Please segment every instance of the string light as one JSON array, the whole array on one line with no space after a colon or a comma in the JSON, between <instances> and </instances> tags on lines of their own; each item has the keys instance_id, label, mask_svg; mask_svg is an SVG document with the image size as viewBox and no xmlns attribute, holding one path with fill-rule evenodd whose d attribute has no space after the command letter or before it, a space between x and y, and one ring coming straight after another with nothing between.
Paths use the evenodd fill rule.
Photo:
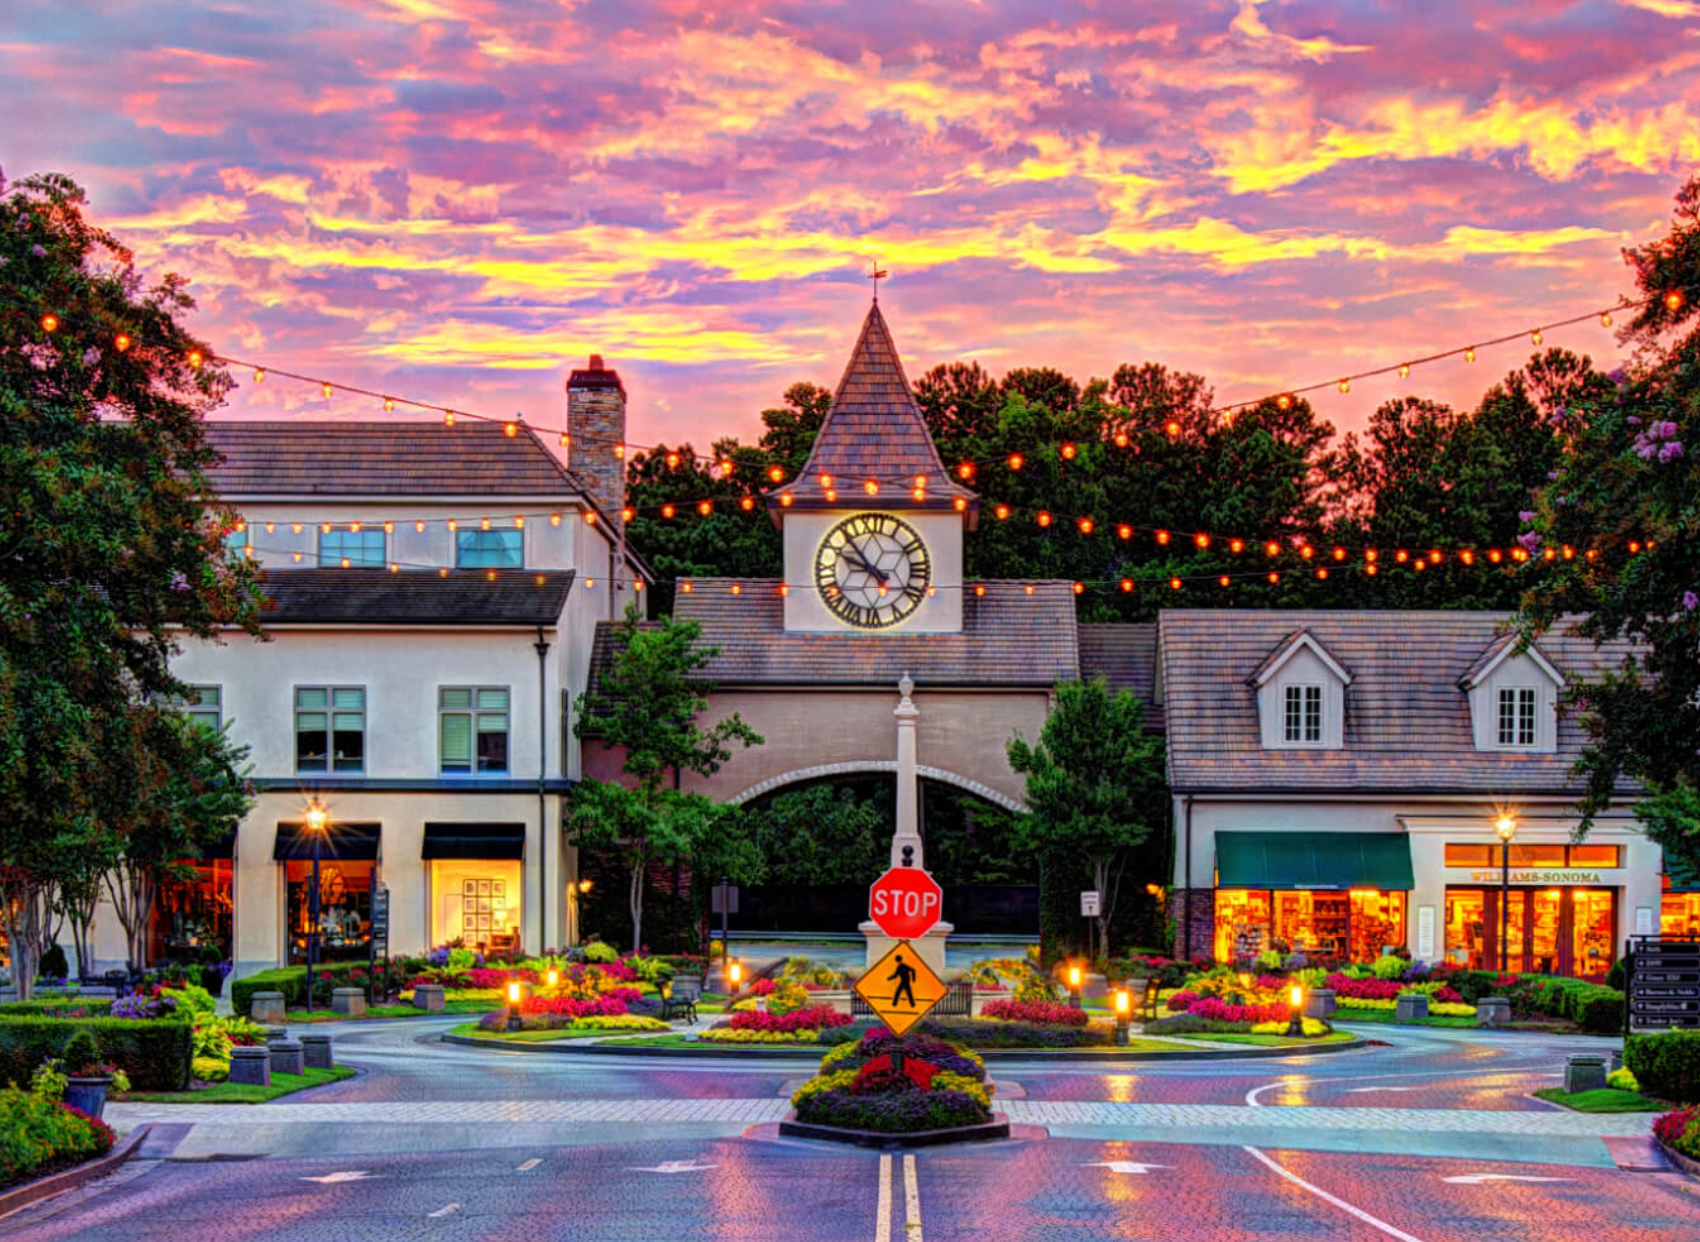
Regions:
<instances>
[{"instance_id":1,"label":"string light","mask_svg":"<svg viewBox=\"0 0 1700 1242\"><path fill-rule=\"evenodd\" d=\"M504 435L510 438L516 438L518 428L516 422L510 421L503 424Z\"/></svg>"},{"instance_id":2,"label":"string light","mask_svg":"<svg viewBox=\"0 0 1700 1242\"><path fill-rule=\"evenodd\" d=\"M1010 454L1008 461L1008 468L1012 471L1019 471L1022 467L1024 463L1024 458L1020 453Z\"/></svg>"},{"instance_id":3,"label":"string light","mask_svg":"<svg viewBox=\"0 0 1700 1242\"><path fill-rule=\"evenodd\" d=\"M61 323L58 316L50 312L42 315L39 322L43 331L50 334L56 331Z\"/></svg>"},{"instance_id":4,"label":"string light","mask_svg":"<svg viewBox=\"0 0 1700 1242\"><path fill-rule=\"evenodd\" d=\"M753 510L755 503L753 497L746 495L740 499L740 508L747 512Z\"/></svg>"},{"instance_id":5,"label":"string light","mask_svg":"<svg viewBox=\"0 0 1700 1242\"><path fill-rule=\"evenodd\" d=\"M870 479L865 481L864 485L864 489L867 494L871 496L878 494L879 488L877 481Z\"/></svg>"},{"instance_id":6,"label":"string light","mask_svg":"<svg viewBox=\"0 0 1700 1242\"><path fill-rule=\"evenodd\" d=\"M1207 549L1211 543L1208 534L1202 533L1195 534L1194 542L1196 547L1201 550Z\"/></svg>"},{"instance_id":7,"label":"string light","mask_svg":"<svg viewBox=\"0 0 1700 1242\"><path fill-rule=\"evenodd\" d=\"M1338 381L1338 386L1339 390L1342 394L1349 393L1350 389L1350 383L1349 379L1343 378Z\"/></svg>"},{"instance_id":8,"label":"string light","mask_svg":"<svg viewBox=\"0 0 1700 1242\"><path fill-rule=\"evenodd\" d=\"M1156 542L1160 545L1166 545L1170 542L1171 536L1168 530L1159 529L1154 532Z\"/></svg>"},{"instance_id":9,"label":"string light","mask_svg":"<svg viewBox=\"0 0 1700 1242\"><path fill-rule=\"evenodd\" d=\"M1612 317L1608 312L1600 314L1600 322L1602 326L1608 328L1612 326Z\"/></svg>"},{"instance_id":10,"label":"string light","mask_svg":"<svg viewBox=\"0 0 1700 1242\"><path fill-rule=\"evenodd\" d=\"M445 409L444 414L444 424L452 428L455 424L456 416L454 411Z\"/></svg>"},{"instance_id":11,"label":"string light","mask_svg":"<svg viewBox=\"0 0 1700 1242\"><path fill-rule=\"evenodd\" d=\"M676 452L668 452L665 459L666 464L669 468L676 469L680 464L680 455Z\"/></svg>"},{"instance_id":12,"label":"string light","mask_svg":"<svg viewBox=\"0 0 1700 1242\"><path fill-rule=\"evenodd\" d=\"M1076 447L1071 443L1065 442L1060 449L1061 456L1067 460L1071 460L1075 458L1076 454Z\"/></svg>"},{"instance_id":13,"label":"string light","mask_svg":"<svg viewBox=\"0 0 1700 1242\"><path fill-rule=\"evenodd\" d=\"M1410 363L1400 363L1398 370L1399 378L1408 378L1410 371Z\"/></svg>"},{"instance_id":14,"label":"string light","mask_svg":"<svg viewBox=\"0 0 1700 1242\"><path fill-rule=\"evenodd\" d=\"M197 349L193 349L187 352L187 361L191 369L198 369L203 365L204 359L203 353Z\"/></svg>"},{"instance_id":15,"label":"string light","mask_svg":"<svg viewBox=\"0 0 1700 1242\"><path fill-rule=\"evenodd\" d=\"M395 408L395 402L393 398L385 397L383 404L386 413L393 412Z\"/></svg>"},{"instance_id":16,"label":"string light","mask_svg":"<svg viewBox=\"0 0 1700 1242\"><path fill-rule=\"evenodd\" d=\"M262 368L256 368L253 375L253 382L256 384L263 384L265 377L265 370Z\"/></svg>"},{"instance_id":17,"label":"string light","mask_svg":"<svg viewBox=\"0 0 1700 1242\"><path fill-rule=\"evenodd\" d=\"M777 465L769 466L768 472L768 476L771 482L778 483L782 481L784 477L784 472L783 468Z\"/></svg>"},{"instance_id":18,"label":"string light","mask_svg":"<svg viewBox=\"0 0 1700 1242\"><path fill-rule=\"evenodd\" d=\"M1470 346L1464 352L1464 357L1467 362L1474 362L1476 358L1476 351L1474 346Z\"/></svg>"},{"instance_id":19,"label":"string light","mask_svg":"<svg viewBox=\"0 0 1700 1242\"><path fill-rule=\"evenodd\" d=\"M1165 431L1168 437L1173 440L1179 436L1181 429L1179 422L1174 420L1169 420L1165 426Z\"/></svg>"},{"instance_id":20,"label":"string light","mask_svg":"<svg viewBox=\"0 0 1700 1242\"><path fill-rule=\"evenodd\" d=\"M1177 577L1170 577L1169 584L1172 589L1177 591L1182 589L1183 584L1181 578Z\"/></svg>"},{"instance_id":21,"label":"string light","mask_svg":"<svg viewBox=\"0 0 1700 1242\"><path fill-rule=\"evenodd\" d=\"M333 388L332 384L328 382L323 382L321 388L323 397L327 399L331 398L333 394Z\"/></svg>"},{"instance_id":22,"label":"string light","mask_svg":"<svg viewBox=\"0 0 1700 1242\"><path fill-rule=\"evenodd\" d=\"M1537 329L1531 333L1531 344L1537 347L1541 345L1543 341L1543 336L1541 330Z\"/></svg>"},{"instance_id":23,"label":"string light","mask_svg":"<svg viewBox=\"0 0 1700 1242\"><path fill-rule=\"evenodd\" d=\"M1036 517L1037 522L1040 527L1050 527L1052 520L1051 513L1041 510Z\"/></svg>"},{"instance_id":24,"label":"string light","mask_svg":"<svg viewBox=\"0 0 1700 1242\"><path fill-rule=\"evenodd\" d=\"M1131 540L1133 533L1133 526L1126 524L1122 524L1117 526L1117 534L1120 539L1125 540Z\"/></svg>"},{"instance_id":25,"label":"string light","mask_svg":"<svg viewBox=\"0 0 1700 1242\"><path fill-rule=\"evenodd\" d=\"M713 509L712 502L706 499L699 502L697 506L697 513L702 516L707 516L711 514Z\"/></svg>"},{"instance_id":26,"label":"string light","mask_svg":"<svg viewBox=\"0 0 1700 1242\"><path fill-rule=\"evenodd\" d=\"M1089 535L1093 533L1094 527L1093 519L1089 517L1083 517L1078 520L1078 527L1082 535Z\"/></svg>"},{"instance_id":27,"label":"string light","mask_svg":"<svg viewBox=\"0 0 1700 1242\"><path fill-rule=\"evenodd\" d=\"M1007 519L1010 515L1010 507L1004 504L997 504L994 509L995 517L1000 520Z\"/></svg>"},{"instance_id":28,"label":"string light","mask_svg":"<svg viewBox=\"0 0 1700 1242\"><path fill-rule=\"evenodd\" d=\"M1680 310L1684 302L1683 293L1674 290L1667 293L1664 298L1664 305L1667 310L1674 313Z\"/></svg>"},{"instance_id":29,"label":"string light","mask_svg":"<svg viewBox=\"0 0 1700 1242\"><path fill-rule=\"evenodd\" d=\"M129 335L122 333L118 333L114 339L114 345L117 351L121 353L127 352L131 347L132 343L132 339Z\"/></svg>"},{"instance_id":30,"label":"string light","mask_svg":"<svg viewBox=\"0 0 1700 1242\"><path fill-rule=\"evenodd\" d=\"M1293 397L1287 393L1282 393L1276 399L1277 408L1283 411L1289 410L1293 403Z\"/></svg>"}]
</instances>

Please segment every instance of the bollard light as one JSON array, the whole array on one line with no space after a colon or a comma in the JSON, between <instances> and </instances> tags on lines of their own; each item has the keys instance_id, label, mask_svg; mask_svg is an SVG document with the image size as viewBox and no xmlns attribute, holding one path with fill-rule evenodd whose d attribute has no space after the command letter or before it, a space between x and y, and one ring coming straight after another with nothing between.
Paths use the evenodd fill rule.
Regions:
<instances>
[{"instance_id":1,"label":"bollard light","mask_svg":"<svg viewBox=\"0 0 1700 1242\"><path fill-rule=\"evenodd\" d=\"M742 967L740 961L734 960L728 964L728 978L734 992L736 991L741 980L742 974Z\"/></svg>"},{"instance_id":2,"label":"bollard light","mask_svg":"<svg viewBox=\"0 0 1700 1242\"><path fill-rule=\"evenodd\" d=\"M552 968L547 971L547 982L550 987L554 987L558 985L559 979L559 970Z\"/></svg>"},{"instance_id":3,"label":"bollard light","mask_svg":"<svg viewBox=\"0 0 1700 1242\"><path fill-rule=\"evenodd\" d=\"M518 981L510 981L507 986L507 995L508 1003L512 1006L517 1006L520 1002L522 990L521 985Z\"/></svg>"},{"instance_id":4,"label":"bollard light","mask_svg":"<svg viewBox=\"0 0 1700 1242\"><path fill-rule=\"evenodd\" d=\"M1123 987L1114 992L1115 1039L1118 1044L1127 1042L1128 1026L1131 1011L1131 999L1129 991Z\"/></svg>"},{"instance_id":5,"label":"bollard light","mask_svg":"<svg viewBox=\"0 0 1700 1242\"><path fill-rule=\"evenodd\" d=\"M1287 1034L1291 1037L1302 1037L1303 1033L1302 1014L1303 990L1300 985L1295 984L1290 989L1289 995L1290 1001L1290 1017Z\"/></svg>"},{"instance_id":6,"label":"bollard light","mask_svg":"<svg viewBox=\"0 0 1700 1242\"><path fill-rule=\"evenodd\" d=\"M1078 965L1072 964L1068 967L1067 975L1072 1007L1081 1008L1081 987L1082 971Z\"/></svg>"},{"instance_id":7,"label":"bollard light","mask_svg":"<svg viewBox=\"0 0 1700 1242\"><path fill-rule=\"evenodd\" d=\"M517 1031L520 1027L519 1007L522 991L521 984L517 981L510 981L506 989L508 1012L506 1027L508 1031Z\"/></svg>"}]
</instances>

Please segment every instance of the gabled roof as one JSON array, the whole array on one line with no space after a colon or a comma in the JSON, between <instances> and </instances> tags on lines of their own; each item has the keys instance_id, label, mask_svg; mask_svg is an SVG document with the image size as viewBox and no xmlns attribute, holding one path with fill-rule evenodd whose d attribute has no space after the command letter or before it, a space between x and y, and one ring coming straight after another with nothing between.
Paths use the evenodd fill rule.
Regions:
<instances>
[{"instance_id":1,"label":"gabled roof","mask_svg":"<svg viewBox=\"0 0 1700 1242\"><path fill-rule=\"evenodd\" d=\"M454 426L416 421L370 422L208 420L203 426L208 444L223 460L207 472L214 491L223 499L235 501L255 496L415 496L528 495L557 497L583 495L584 488L530 429L521 424L512 438L497 423L463 420Z\"/></svg>"},{"instance_id":2,"label":"gabled roof","mask_svg":"<svg viewBox=\"0 0 1700 1242\"><path fill-rule=\"evenodd\" d=\"M1299 651L1308 649L1322 661L1345 687L1352 683L1352 676L1331 653L1306 629L1301 629L1283 638L1248 679L1248 684L1259 688L1268 683Z\"/></svg>"},{"instance_id":3,"label":"gabled roof","mask_svg":"<svg viewBox=\"0 0 1700 1242\"><path fill-rule=\"evenodd\" d=\"M574 571L450 570L446 574L431 570L391 571L373 568L317 568L284 570L263 569L258 580L268 602L261 624L486 626L556 626L575 577Z\"/></svg>"},{"instance_id":4,"label":"gabled roof","mask_svg":"<svg viewBox=\"0 0 1700 1242\"><path fill-rule=\"evenodd\" d=\"M702 670L701 678L727 687L756 685L892 687L906 673L922 686L1020 687L1048 690L1056 681L1073 679L1079 672L1072 582L985 580L986 595L965 594L962 631L953 633L786 632L783 602L777 579L691 579L691 589L675 594L674 617L699 623L702 645L721 649ZM616 623L599 623L591 657L593 685L612 658Z\"/></svg>"},{"instance_id":5,"label":"gabled roof","mask_svg":"<svg viewBox=\"0 0 1700 1242\"><path fill-rule=\"evenodd\" d=\"M1521 637L1516 631L1509 631L1485 648L1480 656L1470 667L1459 681L1460 688L1470 690L1483 683L1499 665L1512 656L1518 654ZM1520 652L1528 656L1555 685L1564 684L1564 676L1533 642Z\"/></svg>"},{"instance_id":6,"label":"gabled roof","mask_svg":"<svg viewBox=\"0 0 1700 1242\"><path fill-rule=\"evenodd\" d=\"M1101 675L1111 690L1131 690L1145 705L1145 726L1159 732L1164 728L1164 704L1155 701L1157 664L1157 626L1153 623L1088 623L1077 626L1080 677L1085 681Z\"/></svg>"},{"instance_id":7,"label":"gabled roof","mask_svg":"<svg viewBox=\"0 0 1700 1242\"><path fill-rule=\"evenodd\" d=\"M1159 618L1161 675L1164 690L1171 785L1177 794L1207 790L1275 795L1353 793L1581 794L1571 769L1587 741L1574 712L1559 715L1555 753L1476 751L1468 696L1459 683L1510 620L1506 613L1447 611L1198 610L1164 611ZM1299 631L1307 631L1353 672L1343 724L1343 747L1337 750L1264 750L1255 690L1248 682L1270 654ZM1597 648L1563 619L1541 638L1542 647L1566 669L1594 682L1637 648L1621 640Z\"/></svg>"},{"instance_id":8,"label":"gabled roof","mask_svg":"<svg viewBox=\"0 0 1700 1242\"><path fill-rule=\"evenodd\" d=\"M785 494L796 508L952 509L960 498L972 516L979 497L954 479L940 460L928 428L911 391L877 300L870 308L827 415L798 478L768 494L767 502L777 521ZM925 498L914 497L915 477L925 478ZM879 492L870 496L863 485L870 479L878 482ZM831 477L832 489L823 486L823 476ZM828 490L836 492L838 500L828 499Z\"/></svg>"}]
</instances>

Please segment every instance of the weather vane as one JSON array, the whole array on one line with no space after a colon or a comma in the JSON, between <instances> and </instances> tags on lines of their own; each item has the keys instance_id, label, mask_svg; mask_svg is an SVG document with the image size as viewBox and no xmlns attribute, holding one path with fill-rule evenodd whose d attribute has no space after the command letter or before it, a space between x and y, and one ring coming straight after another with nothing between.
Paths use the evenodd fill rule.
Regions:
<instances>
[{"instance_id":1,"label":"weather vane","mask_svg":"<svg viewBox=\"0 0 1700 1242\"><path fill-rule=\"evenodd\" d=\"M880 268L876 258L873 262L873 268L868 277L873 283L874 290L873 299L877 304L878 294L878 280L888 277L888 273L885 269Z\"/></svg>"}]
</instances>

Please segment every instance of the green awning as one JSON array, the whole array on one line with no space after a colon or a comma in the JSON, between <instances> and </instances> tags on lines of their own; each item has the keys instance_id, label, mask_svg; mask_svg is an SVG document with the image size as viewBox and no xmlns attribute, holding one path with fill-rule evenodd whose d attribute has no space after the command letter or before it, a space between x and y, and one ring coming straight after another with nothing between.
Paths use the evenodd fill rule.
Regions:
<instances>
[{"instance_id":1,"label":"green awning","mask_svg":"<svg viewBox=\"0 0 1700 1242\"><path fill-rule=\"evenodd\" d=\"M1215 834L1218 888L1283 889L1347 889L1356 888L1409 891L1415 887L1408 840L1404 833L1310 832L1219 832Z\"/></svg>"},{"instance_id":2,"label":"green awning","mask_svg":"<svg viewBox=\"0 0 1700 1242\"><path fill-rule=\"evenodd\" d=\"M1662 852L1662 871L1667 883L1666 891L1674 893L1700 893L1700 870L1686 860L1673 856L1667 852Z\"/></svg>"}]
</instances>

